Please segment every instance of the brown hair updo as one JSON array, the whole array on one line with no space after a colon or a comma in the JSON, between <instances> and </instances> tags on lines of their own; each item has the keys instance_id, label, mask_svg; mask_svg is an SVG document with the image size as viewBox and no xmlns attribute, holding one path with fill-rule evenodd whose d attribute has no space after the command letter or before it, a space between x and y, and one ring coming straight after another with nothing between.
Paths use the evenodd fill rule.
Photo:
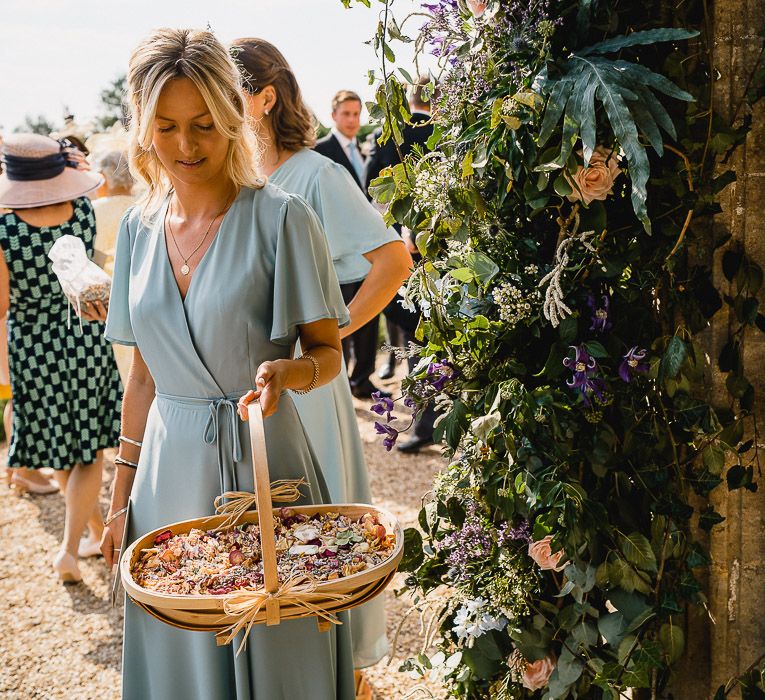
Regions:
<instances>
[{"instance_id":1,"label":"brown hair updo","mask_svg":"<svg viewBox=\"0 0 765 700\"><path fill-rule=\"evenodd\" d=\"M255 94L270 84L277 92L277 100L270 112L272 129L276 147L280 150L297 151L304 147L312 148L316 142L314 117L303 101L299 86L290 66L282 54L275 46L264 40L256 38L242 38L232 42L232 55L242 71L244 89L251 94Z\"/></svg>"}]
</instances>

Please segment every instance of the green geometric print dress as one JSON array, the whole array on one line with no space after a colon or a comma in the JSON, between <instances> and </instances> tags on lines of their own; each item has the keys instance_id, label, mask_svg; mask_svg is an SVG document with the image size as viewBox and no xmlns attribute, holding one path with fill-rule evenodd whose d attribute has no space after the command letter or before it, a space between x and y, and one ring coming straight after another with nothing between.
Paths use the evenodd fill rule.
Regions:
<instances>
[{"instance_id":1,"label":"green geometric print dress","mask_svg":"<svg viewBox=\"0 0 765 700\"><path fill-rule=\"evenodd\" d=\"M92 205L86 197L73 201L73 215L68 221L54 227L38 227L27 224L12 212L0 216L0 243L9 272L8 351L13 403L13 428L8 455L8 467L69 469L78 463L89 464L95 460L98 450L118 445L122 388L112 348L103 336L103 324L79 320L73 312L68 324L69 304L52 269L48 253L56 240L67 233L82 239L91 257L95 235L95 222Z\"/></svg>"}]
</instances>

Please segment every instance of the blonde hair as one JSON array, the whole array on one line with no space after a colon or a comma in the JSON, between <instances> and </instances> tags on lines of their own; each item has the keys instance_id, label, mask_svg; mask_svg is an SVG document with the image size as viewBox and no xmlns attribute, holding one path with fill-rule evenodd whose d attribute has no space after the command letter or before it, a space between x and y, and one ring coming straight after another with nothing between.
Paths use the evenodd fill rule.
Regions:
<instances>
[{"instance_id":1,"label":"blonde hair","mask_svg":"<svg viewBox=\"0 0 765 700\"><path fill-rule=\"evenodd\" d=\"M199 90L210 112L216 129L229 139L225 170L227 176L238 186L261 188L266 182L257 172L258 143L246 117L240 72L224 47L210 31L165 28L157 30L135 49L130 58L127 78L129 103L131 110L129 134L129 157L131 171L136 178L146 183L149 188L139 202L142 220L146 221L157 212L172 189L171 183L152 146L152 127L160 94L165 86L173 79L188 78Z\"/></svg>"},{"instance_id":2,"label":"blonde hair","mask_svg":"<svg viewBox=\"0 0 765 700\"><path fill-rule=\"evenodd\" d=\"M356 92L349 90L339 90L334 96L331 104L333 114L342 103L349 101L354 101L358 102L360 107L362 105L362 101L360 97Z\"/></svg>"}]
</instances>

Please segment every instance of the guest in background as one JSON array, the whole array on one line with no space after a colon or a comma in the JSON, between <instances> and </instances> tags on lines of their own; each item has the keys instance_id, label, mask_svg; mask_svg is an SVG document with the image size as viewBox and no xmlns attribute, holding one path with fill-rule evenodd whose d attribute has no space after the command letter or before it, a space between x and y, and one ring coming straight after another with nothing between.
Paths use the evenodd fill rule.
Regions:
<instances>
[{"instance_id":1,"label":"guest in background","mask_svg":"<svg viewBox=\"0 0 765 700\"><path fill-rule=\"evenodd\" d=\"M249 112L253 117L263 148L261 169L275 185L290 193L302 196L317 213L325 230L339 282L364 279L349 306L353 328L379 313L408 275L411 259L395 231L386 228L380 216L340 165L310 149L314 142L314 120L303 102L297 81L287 61L275 46L261 39L249 38L235 41L233 51L244 74ZM365 460L347 377L342 373L330 383L307 394L293 397L301 419L316 452L333 501L369 503L371 498ZM377 663L387 652L383 601L381 597L350 612L355 666L359 668Z\"/></svg>"},{"instance_id":2,"label":"guest in background","mask_svg":"<svg viewBox=\"0 0 765 700\"><path fill-rule=\"evenodd\" d=\"M332 99L332 117L334 124L330 133L315 143L314 150L341 165L349 172L355 183L366 197L365 180L365 163L361 154L357 137L360 127L361 99L356 93L348 90L341 90ZM351 392L358 398L369 398L377 389L370 378L374 372L378 345L379 317L376 313L361 327L352 323L353 333L343 336L343 353L347 365L353 364L350 376ZM356 279L344 279L341 275L341 291L353 317L352 304L364 281L363 276ZM363 236L363 232L351 231L345 235L350 237ZM384 396L390 397L389 392L380 392Z\"/></svg>"},{"instance_id":3,"label":"guest in background","mask_svg":"<svg viewBox=\"0 0 765 700\"><path fill-rule=\"evenodd\" d=\"M109 274L113 274L115 244L121 219L125 212L135 203L137 198L133 193L134 181L129 169L126 143L124 148L114 147L94 152L91 158L93 168L104 177L104 183L98 191L98 198L93 202L96 224L96 235L93 260ZM113 348L123 386L127 383L128 373L132 359L132 349L126 346L115 344Z\"/></svg>"},{"instance_id":4,"label":"guest in background","mask_svg":"<svg viewBox=\"0 0 765 700\"><path fill-rule=\"evenodd\" d=\"M102 184L100 176L77 169L77 161L69 157L70 152L52 138L30 134L17 134L6 138L2 152L5 172L0 177L0 205L12 211L0 217L0 317L8 314L9 369L14 400L13 430L8 453L8 466L33 468L52 467L66 501L64 539L53 565L63 583L81 581L77 560L80 537L87 525L91 541L100 538L104 526L96 508L101 483L102 449L118 445L121 387L114 357L98 323L67 324L69 304L51 268L48 254L55 241L68 234L81 239L90 253L96 229L91 205L85 196ZM95 302L91 305L96 316L106 314L102 304Z\"/></svg>"},{"instance_id":5,"label":"guest in background","mask_svg":"<svg viewBox=\"0 0 765 700\"><path fill-rule=\"evenodd\" d=\"M367 164L367 171L365 185L368 189L372 180L376 178L384 168L392 167L401 162L401 156L406 157L417 147L424 152L427 148L426 144L432 133L433 129L430 119L431 99L424 96L424 89L430 82L429 76L420 76L415 84L410 86L409 97L412 124L403 127L404 141L397 150L394 140L390 139L380 146L377 142L381 131L376 131L374 145ZM419 319L419 314L405 310L399 303L400 298L398 294L385 309L386 322L391 345L407 345L415 340L414 335ZM405 453L416 453L422 448L433 443L433 431L437 413L430 405L420 416L415 423L412 437L396 446L398 450ZM419 261L420 256L415 243L415 233L405 228L401 232L415 261ZM387 365L382 368L392 375L396 356L391 352ZM417 359L409 358L409 372L413 370ZM394 343L392 338L401 336L403 342Z\"/></svg>"},{"instance_id":6,"label":"guest in background","mask_svg":"<svg viewBox=\"0 0 765 700\"><path fill-rule=\"evenodd\" d=\"M362 103L358 94L349 90L341 90L332 98L332 117L334 124L329 134L315 143L314 150L345 167L351 175L358 186L366 193L364 188L365 174L365 163L357 137L361 125L360 118Z\"/></svg>"}]
</instances>

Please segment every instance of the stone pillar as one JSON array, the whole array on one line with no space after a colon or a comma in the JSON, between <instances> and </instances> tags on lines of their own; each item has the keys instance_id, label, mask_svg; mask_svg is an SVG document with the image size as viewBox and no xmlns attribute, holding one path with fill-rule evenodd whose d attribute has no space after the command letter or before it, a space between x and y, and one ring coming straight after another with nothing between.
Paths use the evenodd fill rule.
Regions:
<instances>
[{"instance_id":1,"label":"stone pillar","mask_svg":"<svg viewBox=\"0 0 765 700\"><path fill-rule=\"evenodd\" d=\"M727 520L714 529L708 539L712 562L708 581L709 611L716 623L712 624L695 610L689 616L687 630L687 653L673 685L674 697L680 700L712 698L717 688L730 678L740 674L765 652L765 615L763 611L765 592L765 478L760 476L758 493L740 489L729 494L724 484L712 493L712 503ZM721 77L714 83L713 102L715 111L727 121L739 123L752 110L742 102L749 78L762 50L765 27L765 2L761 0L715 0L709 3L714 35L714 66ZM733 240L742 243L748 256L765 269L765 99L754 107L752 128L746 141L720 171L733 167L738 179L721 194L723 212L715 217L713 225L717 234L729 232ZM743 340L745 372L756 391L756 413L761 442L765 442L765 333L749 328ZM728 404L725 377L716 369L716 359L728 336L728 328L736 322L725 306L716 316L706 346L715 365L712 388L716 403ZM719 251L715 260L715 284L723 291L729 286L721 272ZM729 698L741 697L737 690ZM765 467L764 450L760 455Z\"/></svg>"}]
</instances>

